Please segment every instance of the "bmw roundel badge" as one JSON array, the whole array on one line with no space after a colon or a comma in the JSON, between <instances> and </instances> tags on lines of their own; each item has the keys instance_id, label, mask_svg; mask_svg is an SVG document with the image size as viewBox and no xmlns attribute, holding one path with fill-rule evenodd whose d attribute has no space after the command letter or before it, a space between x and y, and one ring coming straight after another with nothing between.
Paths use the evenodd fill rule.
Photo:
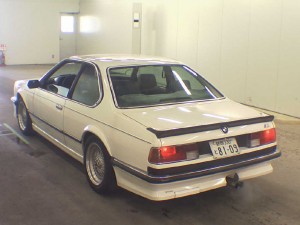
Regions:
<instances>
[{"instance_id":1,"label":"bmw roundel badge","mask_svg":"<svg viewBox=\"0 0 300 225\"><path fill-rule=\"evenodd\" d=\"M221 128L222 132L226 134L226 132L227 134L229 130L227 126L221 126Z\"/></svg>"}]
</instances>

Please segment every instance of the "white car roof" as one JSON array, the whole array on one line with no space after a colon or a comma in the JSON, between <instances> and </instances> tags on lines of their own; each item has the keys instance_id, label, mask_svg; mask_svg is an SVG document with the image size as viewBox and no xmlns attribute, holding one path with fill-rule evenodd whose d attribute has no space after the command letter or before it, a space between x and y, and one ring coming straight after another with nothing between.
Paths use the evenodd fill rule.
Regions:
<instances>
[{"instance_id":1,"label":"white car roof","mask_svg":"<svg viewBox=\"0 0 300 225\"><path fill-rule=\"evenodd\" d=\"M98 64L104 65L107 67L115 66L132 65L154 64L182 64L182 63L176 60L171 59L167 58L153 56L139 55L131 55L113 54L109 55L99 54L95 55L71 56L70 59L75 59L87 61L92 62L94 62Z\"/></svg>"}]
</instances>

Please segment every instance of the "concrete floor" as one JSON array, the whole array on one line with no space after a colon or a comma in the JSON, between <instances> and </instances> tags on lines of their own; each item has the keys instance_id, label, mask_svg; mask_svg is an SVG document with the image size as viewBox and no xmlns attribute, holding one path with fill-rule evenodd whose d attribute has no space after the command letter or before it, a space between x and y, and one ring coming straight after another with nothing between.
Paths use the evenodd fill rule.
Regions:
<instances>
[{"instance_id":1,"label":"concrete floor","mask_svg":"<svg viewBox=\"0 0 300 225\"><path fill-rule=\"evenodd\" d=\"M29 144L18 143L16 136L11 134L5 125L9 125L18 132L16 121L13 117L13 108L10 99L12 94L14 80L26 78L38 77L46 72L51 66L14 66L0 67L0 197L0 225L26 225L61 224L66 225L87 224L124 225L141 224L145 225L160 224L223 225L253 225L295 225L300 224L300 135L300 120L276 114L276 121L279 147L283 154L281 158L273 163L274 167L274 173L245 182L244 187L238 190L227 188L223 188L180 199L161 202L152 202L121 189L117 190L113 195L103 196L97 194L91 190L86 181L82 166L40 136L25 137Z\"/></svg>"}]
</instances>

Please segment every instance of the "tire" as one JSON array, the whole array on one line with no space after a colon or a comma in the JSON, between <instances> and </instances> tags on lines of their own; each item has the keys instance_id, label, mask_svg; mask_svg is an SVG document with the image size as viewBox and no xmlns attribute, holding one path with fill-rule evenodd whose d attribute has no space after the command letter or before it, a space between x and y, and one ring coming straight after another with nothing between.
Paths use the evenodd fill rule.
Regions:
<instances>
[{"instance_id":1,"label":"tire","mask_svg":"<svg viewBox=\"0 0 300 225\"><path fill-rule=\"evenodd\" d=\"M100 194L106 194L114 190L116 185L116 180L112 165L111 164L111 158L103 144L96 137L92 136L86 141L85 146L84 162L85 170L88 181L90 185L94 191Z\"/></svg>"},{"instance_id":2,"label":"tire","mask_svg":"<svg viewBox=\"0 0 300 225\"><path fill-rule=\"evenodd\" d=\"M18 125L20 129L23 134L28 136L33 134L32 123L32 122L25 104L21 97L20 98L17 105L17 119Z\"/></svg>"}]
</instances>

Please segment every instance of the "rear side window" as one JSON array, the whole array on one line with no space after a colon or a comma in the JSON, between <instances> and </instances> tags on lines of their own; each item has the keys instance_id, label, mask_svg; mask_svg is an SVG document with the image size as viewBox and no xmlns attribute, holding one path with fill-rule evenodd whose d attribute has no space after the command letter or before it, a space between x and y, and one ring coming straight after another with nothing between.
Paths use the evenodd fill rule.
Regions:
<instances>
[{"instance_id":1,"label":"rear side window","mask_svg":"<svg viewBox=\"0 0 300 225\"><path fill-rule=\"evenodd\" d=\"M100 92L98 75L96 70L94 66L90 64L86 64L84 67L76 84L71 98L72 99L81 103L91 106L96 104L100 97Z\"/></svg>"}]
</instances>

